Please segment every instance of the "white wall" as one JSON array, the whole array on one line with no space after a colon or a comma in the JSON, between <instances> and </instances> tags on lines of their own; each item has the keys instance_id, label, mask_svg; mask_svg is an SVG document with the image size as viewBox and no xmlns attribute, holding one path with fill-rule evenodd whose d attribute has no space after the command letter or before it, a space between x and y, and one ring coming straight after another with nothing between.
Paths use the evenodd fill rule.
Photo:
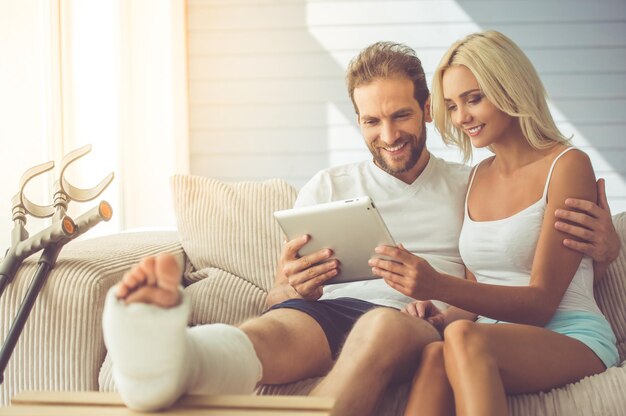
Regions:
<instances>
[{"instance_id":1,"label":"white wall","mask_svg":"<svg viewBox=\"0 0 626 416\"><path fill-rule=\"evenodd\" d=\"M626 128L626 5L625 1L547 0L453 1L449 0L345 1L296 0L188 0L189 96L192 173L232 180L283 177L298 187L318 170L328 166L359 160L368 156L358 131L343 79L346 64L360 49L377 40L392 40L407 43L418 51L429 78L446 48L455 40L473 31L489 29L500 30L520 44L534 62L553 100L554 115L565 134L575 134L575 143L591 155L597 174L607 178L609 197L614 211L626 210ZM431 127L428 146L434 153L451 160L461 160L454 149L445 148Z\"/></svg>"},{"instance_id":2,"label":"white wall","mask_svg":"<svg viewBox=\"0 0 626 416\"><path fill-rule=\"evenodd\" d=\"M176 226L169 180L172 175L189 173L189 149L188 140L186 35L185 24L185 0L119 0L122 10L122 70L121 101L118 109L122 117L120 166L125 183L123 191L124 228L148 228L164 226Z\"/></svg>"},{"instance_id":3,"label":"white wall","mask_svg":"<svg viewBox=\"0 0 626 416\"><path fill-rule=\"evenodd\" d=\"M90 143L94 145L91 155L86 158L76 176L87 187L94 186L110 171L114 171L116 177L104 196L113 206L113 219L90 232L89 236L128 229L175 226L169 179L173 173L188 173L188 136L186 102L185 0L136 0L130 1L64 0L62 33L63 37L63 57L64 89L63 102L65 151Z\"/></svg>"},{"instance_id":4,"label":"white wall","mask_svg":"<svg viewBox=\"0 0 626 416\"><path fill-rule=\"evenodd\" d=\"M54 137L59 135L59 124L55 120L53 109L57 95L53 89L58 86L53 78L59 74L53 71L55 56L51 35L54 23L50 16L57 14L58 10L51 10L53 2L41 0L28 0L20 1L0 0L0 55L2 59L0 66L0 172L2 177L0 191L0 248L3 254L10 242L10 233L13 226L11 212L11 198L18 192L20 178L26 169L53 159L50 145ZM30 183L27 188L27 195L34 202L41 204L52 204L51 196L47 192L52 183L52 175L44 175ZM27 228L37 231L47 224L45 220L28 219Z\"/></svg>"}]
</instances>

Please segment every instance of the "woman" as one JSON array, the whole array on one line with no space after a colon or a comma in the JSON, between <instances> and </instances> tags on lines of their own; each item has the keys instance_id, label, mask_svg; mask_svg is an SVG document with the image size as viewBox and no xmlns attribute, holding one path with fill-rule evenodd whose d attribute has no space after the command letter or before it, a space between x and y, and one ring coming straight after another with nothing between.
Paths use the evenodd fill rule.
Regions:
<instances>
[{"instance_id":1,"label":"woman","mask_svg":"<svg viewBox=\"0 0 626 416\"><path fill-rule=\"evenodd\" d=\"M569 146L568 141L557 129L548 109L543 86L533 66L517 45L500 33L491 31L471 35L453 45L442 59L433 80L432 108L436 127L446 142L458 145L469 160L473 147L488 147L495 155L474 167L467 192L464 224L460 238L460 251L467 269L467 280L459 279L437 272L423 259L413 256L401 247L378 246L377 252L395 261L372 259L373 272L399 291L420 300L439 299L453 306L442 314L429 302L418 304L420 315L445 328L444 341L430 345L424 350L410 395L407 414L506 415L507 411L506 395L546 391L603 371L616 364L618 356L613 332L594 301L592 260L562 246L563 234L554 227L556 209L565 207L566 196L596 201L595 177L587 155Z\"/></svg>"}]
</instances>

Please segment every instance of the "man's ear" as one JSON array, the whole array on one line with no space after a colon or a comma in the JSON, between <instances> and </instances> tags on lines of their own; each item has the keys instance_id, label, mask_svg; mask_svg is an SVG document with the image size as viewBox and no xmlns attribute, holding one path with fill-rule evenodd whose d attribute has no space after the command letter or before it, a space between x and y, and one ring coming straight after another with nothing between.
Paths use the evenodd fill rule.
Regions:
<instances>
[{"instance_id":1,"label":"man's ear","mask_svg":"<svg viewBox=\"0 0 626 416\"><path fill-rule=\"evenodd\" d=\"M427 122L432 122L431 105L431 103L430 96L429 96L426 101L424 105L424 121Z\"/></svg>"}]
</instances>

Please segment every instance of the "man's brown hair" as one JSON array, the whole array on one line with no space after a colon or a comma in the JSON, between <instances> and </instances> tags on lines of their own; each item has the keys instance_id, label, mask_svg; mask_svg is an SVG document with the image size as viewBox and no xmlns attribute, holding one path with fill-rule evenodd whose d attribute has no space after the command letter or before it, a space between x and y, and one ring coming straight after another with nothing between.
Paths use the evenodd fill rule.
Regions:
<instances>
[{"instance_id":1,"label":"man's brown hair","mask_svg":"<svg viewBox=\"0 0 626 416\"><path fill-rule=\"evenodd\" d=\"M403 44L390 42L377 42L364 49L349 63L346 78L348 87L348 91L356 113L360 114L354 99L354 91L357 87L366 85L378 79L399 78L405 78L411 80L414 86L414 96L423 111L429 92L421 62L413 49Z\"/></svg>"}]
</instances>

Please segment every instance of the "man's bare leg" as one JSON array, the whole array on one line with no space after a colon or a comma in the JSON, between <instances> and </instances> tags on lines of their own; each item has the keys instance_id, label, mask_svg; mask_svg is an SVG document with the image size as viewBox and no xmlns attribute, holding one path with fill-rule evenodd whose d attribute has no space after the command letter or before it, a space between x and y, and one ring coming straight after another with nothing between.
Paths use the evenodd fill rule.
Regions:
<instances>
[{"instance_id":1,"label":"man's bare leg","mask_svg":"<svg viewBox=\"0 0 626 416\"><path fill-rule=\"evenodd\" d=\"M277 309L269 312L257 318L252 319L239 326L252 342L263 369L263 376L259 384L282 384L312 377L325 375L331 367L333 361L325 334L317 322L312 317L298 310L286 309Z\"/></svg>"},{"instance_id":2,"label":"man's bare leg","mask_svg":"<svg viewBox=\"0 0 626 416\"><path fill-rule=\"evenodd\" d=\"M365 314L355 325L348 337L341 353L335 365L327 376L310 394L317 396L330 396L336 399L334 415L370 415L375 409L376 404L390 382L409 380L416 369L422 349L431 342L441 340L438 331L425 321L389 308L377 308Z\"/></svg>"},{"instance_id":3,"label":"man's bare leg","mask_svg":"<svg viewBox=\"0 0 626 416\"><path fill-rule=\"evenodd\" d=\"M154 376L175 381L175 386L164 393L153 387L154 394L141 402L131 402L132 407L150 410L166 407L183 394L251 393L256 382L271 383L283 383L326 373L331 364L331 354L324 334L317 322L304 313L294 310L276 310L244 323L240 329L220 324L186 328L186 314L175 311L185 305L179 290L180 269L171 255L162 255L155 258L146 258L126 274L113 293L119 301L140 308L148 308L158 316L135 322L136 328L145 332L145 326L155 326L151 336L158 338L157 344L179 343L170 347L175 350L185 350L183 363L167 365L173 355L166 344L162 352L147 366L152 373L139 375L140 383L132 382L128 398L150 386L149 381ZM144 358L140 351L132 351L139 336L133 331L128 339L116 332L115 326L122 323L128 325L128 316L122 315L113 320L111 311L105 312L105 339L118 346L110 350L114 365L114 374L119 373L132 373ZM254 370L255 365L263 369L251 382L248 374L246 383L237 383L236 377L238 372ZM175 334L164 333L165 327L161 324L175 313L182 316L175 325ZM123 384L124 375L115 379L122 394L124 389L119 384ZM159 346L144 340L153 352ZM160 367L166 362L166 369L158 374L153 373ZM230 385L242 390L219 390ZM123 338L122 342L112 342L116 338ZM129 307L123 314L127 314L133 310ZM131 370L118 368L125 366ZM237 344L233 350L233 342Z\"/></svg>"}]
</instances>

